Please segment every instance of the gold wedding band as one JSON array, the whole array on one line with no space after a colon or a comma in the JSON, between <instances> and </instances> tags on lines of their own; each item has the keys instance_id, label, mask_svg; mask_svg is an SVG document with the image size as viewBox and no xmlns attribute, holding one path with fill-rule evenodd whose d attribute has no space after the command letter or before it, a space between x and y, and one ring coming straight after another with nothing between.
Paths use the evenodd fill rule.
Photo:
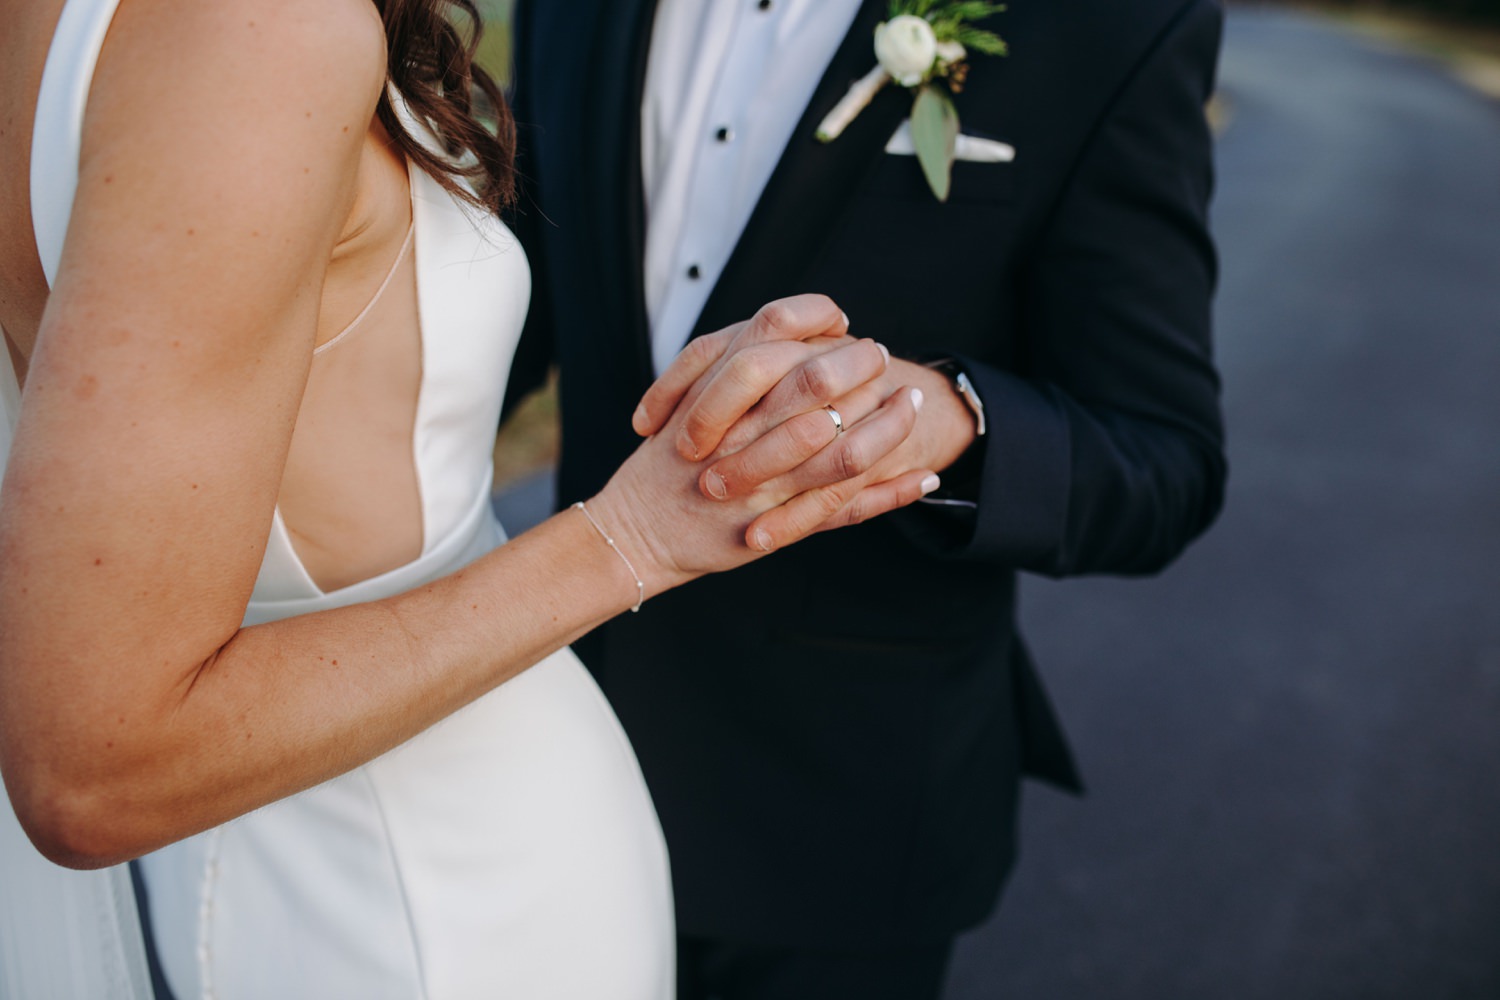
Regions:
<instances>
[{"instance_id":1,"label":"gold wedding band","mask_svg":"<svg viewBox=\"0 0 1500 1000\"><path fill-rule=\"evenodd\" d=\"M825 406L825 410L830 416L835 427L835 437L841 435L844 431L844 423L841 414L830 404Z\"/></svg>"}]
</instances>

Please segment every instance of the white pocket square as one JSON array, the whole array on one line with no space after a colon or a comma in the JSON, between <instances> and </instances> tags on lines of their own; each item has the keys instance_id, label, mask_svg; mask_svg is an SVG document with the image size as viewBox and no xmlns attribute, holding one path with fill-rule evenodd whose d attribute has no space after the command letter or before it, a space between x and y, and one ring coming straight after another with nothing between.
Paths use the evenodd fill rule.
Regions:
<instances>
[{"instance_id":1,"label":"white pocket square","mask_svg":"<svg viewBox=\"0 0 1500 1000\"><path fill-rule=\"evenodd\" d=\"M1015 160L1016 150L1010 144L961 133L956 139L956 160L983 163L1007 163ZM916 151L911 131L910 120L905 120L892 136L885 147L885 153L893 155L915 155Z\"/></svg>"}]
</instances>

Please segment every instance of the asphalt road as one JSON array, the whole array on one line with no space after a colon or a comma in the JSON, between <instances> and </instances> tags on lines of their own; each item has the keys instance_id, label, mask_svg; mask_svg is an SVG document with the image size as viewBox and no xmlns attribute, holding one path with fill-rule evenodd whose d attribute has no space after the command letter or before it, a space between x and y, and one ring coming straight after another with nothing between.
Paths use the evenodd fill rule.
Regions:
<instances>
[{"instance_id":1,"label":"asphalt road","mask_svg":"<svg viewBox=\"0 0 1500 1000\"><path fill-rule=\"evenodd\" d=\"M1215 225L1224 259L1217 332L1230 436L1232 488L1221 523L1165 576L1151 581L1029 582L1023 619L1086 770L1090 796L1076 801L1037 787L1027 792L1021 865L995 919L960 944L948 1000L1497 1000L1500 996L1500 438L1500 107L1465 89L1436 64L1309 17L1239 5L1230 14L1220 78L1231 115L1220 145Z\"/></svg>"},{"instance_id":2,"label":"asphalt road","mask_svg":"<svg viewBox=\"0 0 1500 1000\"><path fill-rule=\"evenodd\" d=\"M1231 489L1223 519L1172 571L1152 581L1028 581L1022 606L1028 633L1084 766L1091 794L1078 801L1035 786L1027 791L1021 864L995 918L960 943L947 1000L1500 1000L1500 592L1500 107L1457 83L1441 66L1308 16L1236 5L1229 19L1220 81L1231 112L1220 145L1215 225L1224 261L1216 330L1230 433ZM528 523L551 502L545 478L503 498L506 523Z\"/></svg>"}]
</instances>

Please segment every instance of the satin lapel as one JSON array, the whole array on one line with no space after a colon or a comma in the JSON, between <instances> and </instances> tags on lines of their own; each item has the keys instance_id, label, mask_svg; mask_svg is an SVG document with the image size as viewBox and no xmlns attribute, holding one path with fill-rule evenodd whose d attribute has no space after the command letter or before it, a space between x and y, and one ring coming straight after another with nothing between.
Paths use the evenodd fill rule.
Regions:
<instances>
[{"instance_id":1,"label":"satin lapel","mask_svg":"<svg viewBox=\"0 0 1500 1000\"><path fill-rule=\"evenodd\" d=\"M874 30L888 12L888 0L867 0L831 62L694 329L694 337L748 317L768 299L815 290L798 287L801 276L810 268L849 202L861 175L910 111L912 97L904 90L889 83L836 141L824 145L813 135L822 118L845 96L851 83L868 73L876 64L873 48Z\"/></svg>"},{"instance_id":2,"label":"satin lapel","mask_svg":"<svg viewBox=\"0 0 1500 1000\"><path fill-rule=\"evenodd\" d=\"M641 154L640 108L644 86L647 54L657 0L603 0L595 5L595 34L589 89L593 105L589 184L590 210L582 216L595 228L597 253L601 254L593 271L609 286L624 285L612 299L623 306L620 334L633 337L631 358L643 388L653 379L649 326L644 293L644 247L645 217Z\"/></svg>"}]
</instances>

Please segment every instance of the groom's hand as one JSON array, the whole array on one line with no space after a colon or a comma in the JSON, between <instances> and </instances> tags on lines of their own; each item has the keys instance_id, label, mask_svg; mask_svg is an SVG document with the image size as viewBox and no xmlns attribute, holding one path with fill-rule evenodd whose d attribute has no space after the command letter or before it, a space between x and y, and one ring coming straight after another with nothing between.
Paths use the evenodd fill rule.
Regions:
<instances>
[{"instance_id":1,"label":"groom's hand","mask_svg":"<svg viewBox=\"0 0 1500 1000\"><path fill-rule=\"evenodd\" d=\"M675 449L686 460L711 463L699 474L700 491L714 500L738 499L758 492L795 498L764 518L795 536L865 520L934 490L939 483L931 468L913 460L924 450L906 447L913 423L902 426L894 437L893 402L920 411L925 395L895 378L887 349L871 341L848 338L848 318L825 296L807 295L777 301L762 308L752 320L692 341L647 393L633 417L634 428L645 437L671 428ZM917 377L929 382L933 374L917 367Z\"/></svg>"},{"instance_id":2,"label":"groom's hand","mask_svg":"<svg viewBox=\"0 0 1500 1000\"><path fill-rule=\"evenodd\" d=\"M848 320L826 297L804 295L767 306L751 321L692 342L644 398L634 420L641 434L655 433L679 405L686 410L676 443L683 457L713 459L700 475L700 487L709 498L722 499L746 495L781 477L794 476L810 485L845 479L838 496L856 497L860 486L888 481L917 470L945 470L973 443L976 430L972 414L944 375L912 362L891 358L881 345L847 338ZM915 430L895 449L876 456L853 431L902 387L918 387L923 405Z\"/></svg>"},{"instance_id":3,"label":"groom's hand","mask_svg":"<svg viewBox=\"0 0 1500 1000\"><path fill-rule=\"evenodd\" d=\"M805 380L795 372L787 374L724 433L717 455L699 478L704 493L718 499L742 495L779 476L804 473L832 462L841 464L864 485L882 482L916 470L946 471L975 441L977 429L972 412L957 394L946 375L910 361L892 358L882 373L824 405L816 393L808 393ZM921 401L916 426L900 445L874 462L863 462L850 450L848 432L854 430L892 394L905 388L917 388ZM821 430L825 447L796 468L797 449L786 445L785 437L801 436L802 425ZM840 414L846 434L840 435L826 416L828 405ZM820 359L831 368L847 363L843 355L830 352ZM841 382L852 373L831 374L829 379Z\"/></svg>"}]
</instances>

